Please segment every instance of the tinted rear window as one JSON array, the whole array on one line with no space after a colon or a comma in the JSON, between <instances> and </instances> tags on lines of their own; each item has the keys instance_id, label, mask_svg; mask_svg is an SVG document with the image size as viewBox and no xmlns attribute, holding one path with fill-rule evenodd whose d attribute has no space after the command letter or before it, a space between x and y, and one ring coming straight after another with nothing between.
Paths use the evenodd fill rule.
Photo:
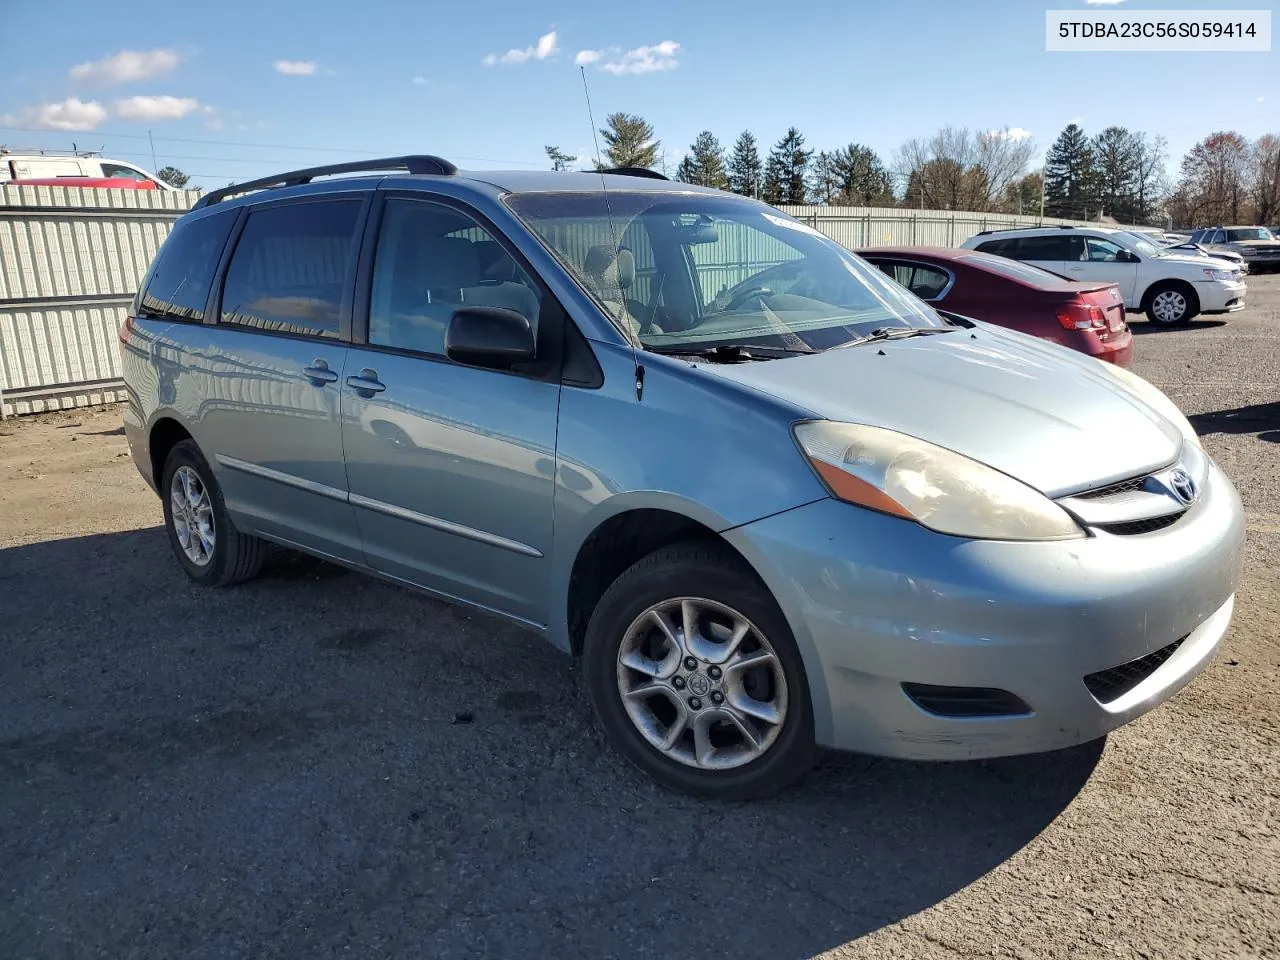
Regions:
<instances>
[{"instance_id":1,"label":"tinted rear window","mask_svg":"<svg viewBox=\"0 0 1280 960\"><path fill-rule=\"evenodd\" d=\"M229 264L223 290L220 323L333 339L339 336L342 297L355 248L357 227L362 201L357 198L277 205L255 210L249 216Z\"/></svg>"},{"instance_id":2,"label":"tinted rear window","mask_svg":"<svg viewBox=\"0 0 1280 960\"><path fill-rule=\"evenodd\" d=\"M235 218L233 211L196 219L179 221L159 251L155 267L141 301L141 310L148 314L177 320L202 321L213 276Z\"/></svg>"}]
</instances>

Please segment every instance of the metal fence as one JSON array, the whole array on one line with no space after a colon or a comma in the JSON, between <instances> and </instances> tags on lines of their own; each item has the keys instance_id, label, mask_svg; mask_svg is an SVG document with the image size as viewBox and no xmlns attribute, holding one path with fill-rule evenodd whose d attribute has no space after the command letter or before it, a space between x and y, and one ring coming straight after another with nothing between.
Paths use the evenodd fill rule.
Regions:
<instances>
[{"instance_id":1,"label":"metal fence","mask_svg":"<svg viewBox=\"0 0 1280 960\"><path fill-rule=\"evenodd\" d=\"M61 187L0 186L0 412L5 416L123 399L117 333L144 273L174 223L197 199L198 193Z\"/></svg>"},{"instance_id":2,"label":"metal fence","mask_svg":"<svg viewBox=\"0 0 1280 960\"><path fill-rule=\"evenodd\" d=\"M1041 225L1089 225L1086 221L1043 218L1037 216L956 211L912 210L901 208L814 206L788 205L779 208L851 249L870 246L898 245L954 247L982 231Z\"/></svg>"},{"instance_id":3,"label":"metal fence","mask_svg":"<svg viewBox=\"0 0 1280 960\"><path fill-rule=\"evenodd\" d=\"M124 399L116 335L148 265L175 222L199 197L195 192L0 186L0 416L74 407ZM781 208L849 248L887 244L955 246L982 230L1042 223L1035 217L961 212L825 206L790 206ZM745 240L694 249L699 270L713 289L739 279L745 264L759 268L785 258L785 252ZM637 260L637 287L644 287L652 271L652 256L641 237L629 238ZM594 238L585 235L581 238L584 256ZM1045 218L1044 224L1080 223Z\"/></svg>"}]
</instances>

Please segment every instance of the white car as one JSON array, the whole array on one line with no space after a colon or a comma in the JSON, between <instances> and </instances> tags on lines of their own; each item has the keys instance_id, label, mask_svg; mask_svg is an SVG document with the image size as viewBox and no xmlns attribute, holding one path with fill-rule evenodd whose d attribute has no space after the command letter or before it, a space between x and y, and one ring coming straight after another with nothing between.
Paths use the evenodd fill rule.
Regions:
<instances>
[{"instance_id":1,"label":"white car","mask_svg":"<svg viewBox=\"0 0 1280 960\"><path fill-rule=\"evenodd\" d=\"M985 231L966 240L961 246L1026 262L1071 279L1113 283L1119 285L1128 311L1144 311L1152 322L1170 326L1187 322L1198 314L1233 312L1244 308L1246 288L1242 271L1223 260L1165 249L1123 230L1103 227L1068 227L1064 226Z\"/></svg>"},{"instance_id":2,"label":"white car","mask_svg":"<svg viewBox=\"0 0 1280 960\"><path fill-rule=\"evenodd\" d=\"M23 155L0 152L0 184L7 181L40 180L59 178L125 179L151 182L158 190L174 190L171 186L134 164L96 156L72 155Z\"/></svg>"}]
</instances>

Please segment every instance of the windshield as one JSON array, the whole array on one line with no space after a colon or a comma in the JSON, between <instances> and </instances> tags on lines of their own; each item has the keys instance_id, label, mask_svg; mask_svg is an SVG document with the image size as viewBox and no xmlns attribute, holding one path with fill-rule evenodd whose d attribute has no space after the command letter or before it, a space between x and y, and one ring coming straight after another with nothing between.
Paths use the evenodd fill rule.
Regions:
<instances>
[{"instance_id":1,"label":"windshield","mask_svg":"<svg viewBox=\"0 0 1280 960\"><path fill-rule=\"evenodd\" d=\"M1165 248L1154 243L1145 235L1133 233L1129 233L1127 246L1135 252L1148 257L1160 257L1165 255Z\"/></svg>"},{"instance_id":2,"label":"windshield","mask_svg":"<svg viewBox=\"0 0 1280 960\"><path fill-rule=\"evenodd\" d=\"M1252 228L1234 228L1226 231L1227 239L1230 242L1257 240L1272 241L1274 238L1266 228L1261 227Z\"/></svg>"},{"instance_id":3,"label":"windshield","mask_svg":"<svg viewBox=\"0 0 1280 960\"><path fill-rule=\"evenodd\" d=\"M616 323L650 349L688 349L730 344L767 346L798 352L821 350L856 340L880 328L945 327L941 318L919 299L820 233L766 205L746 198L660 191L612 191L604 192L555 192L516 194L505 199L509 206L557 256L574 277Z\"/></svg>"}]
</instances>

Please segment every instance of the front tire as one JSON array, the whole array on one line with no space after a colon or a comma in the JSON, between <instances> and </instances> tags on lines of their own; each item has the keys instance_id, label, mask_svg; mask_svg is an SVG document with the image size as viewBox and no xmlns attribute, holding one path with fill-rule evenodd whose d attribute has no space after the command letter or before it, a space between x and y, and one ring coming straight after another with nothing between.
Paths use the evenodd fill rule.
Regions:
<instances>
[{"instance_id":1,"label":"front tire","mask_svg":"<svg viewBox=\"0 0 1280 960\"><path fill-rule=\"evenodd\" d=\"M805 773L816 757L812 710L803 663L786 620L765 587L739 559L713 544L687 543L657 550L628 569L606 591L589 620L583 653L585 681L596 712L609 740L629 761L667 787L685 793L733 801L775 794Z\"/></svg>"},{"instance_id":2,"label":"front tire","mask_svg":"<svg viewBox=\"0 0 1280 960\"><path fill-rule=\"evenodd\" d=\"M1146 311L1149 321L1163 326L1175 326L1187 323L1199 312L1200 306L1196 292L1185 283L1160 283L1150 291L1148 297Z\"/></svg>"},{"instance_id":3,"label":"front tire","mask_svg":"<svg viewBox=\"0 0 1280 960\"><path fill-rule=\"evenodd\" d=\"M267 545L261 539L240 533L232 523L213 473L194 441L184 440L175 445L165 461L160 484L166 531L175 556L189 577L200 585L221 587L241 582L258 575L266 555Z\"/></svg>"}]
</instances>

